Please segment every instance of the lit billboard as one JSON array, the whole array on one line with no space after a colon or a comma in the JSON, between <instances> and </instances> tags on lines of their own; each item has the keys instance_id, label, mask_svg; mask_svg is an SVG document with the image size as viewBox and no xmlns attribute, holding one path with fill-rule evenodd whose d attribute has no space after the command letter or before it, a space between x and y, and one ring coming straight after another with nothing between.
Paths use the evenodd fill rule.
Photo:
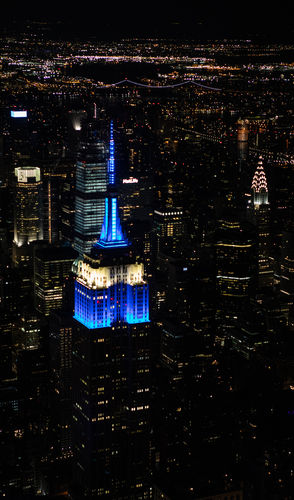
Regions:
<instances>
[{"instance_id":1,"label":"lit billboard","mask_svg":"<svg viewBox=\"0 0 294 500\"><path fill-rule=\"evenodd\" d=\"M10 114L12 118L27 118L27 111L11 111Z\"/></svg>"}]
</instances>

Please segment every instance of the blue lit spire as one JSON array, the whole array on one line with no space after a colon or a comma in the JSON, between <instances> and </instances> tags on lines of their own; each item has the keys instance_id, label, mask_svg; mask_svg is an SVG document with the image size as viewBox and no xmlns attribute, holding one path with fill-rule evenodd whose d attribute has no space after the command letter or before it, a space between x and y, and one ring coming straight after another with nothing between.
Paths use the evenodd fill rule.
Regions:
<instances>
[{"instance_id":1,"label":"blue lit spire","mask_svg":"<svg viewBox=\"0 0 294 500\"><path fill-rule=\"evenodd\" d=\"M125 237L122 229L118 211L117 197L109 197L105 199L105 214L99 241L96 245L103 247L113 248L116 247L125 247L129 245L127 238Z\"/></svg>"},{"instance_id":2,"label":"blue lit spire","mask_svg":"<svg viewBox=\"0 0 294 500\"><path fill-rule=\"evenodd\" d=\"M111 120L110 129L110 151L108 164L109 184L109 189L110 195L105 200L105 213L99 241L96 245L104 248L125 247L129 245L128 241L123 232L119 216L118 207L118 202L113 189L115 181L115 165L114 150L113 127L113 123Z\"/></svg>"},{"instance_id":3,"label":"blue lit spire","mask_svg":"<svg viewBox=\"0 0 294 500\"><path fill-rule=\"evenodd\" d=\"M111 121L110 128L110 134L109 153L108 170L109 184L114 186L115 182L115 167L114 148L113 128L113 121Z\"/></svg>"}]
</instances>

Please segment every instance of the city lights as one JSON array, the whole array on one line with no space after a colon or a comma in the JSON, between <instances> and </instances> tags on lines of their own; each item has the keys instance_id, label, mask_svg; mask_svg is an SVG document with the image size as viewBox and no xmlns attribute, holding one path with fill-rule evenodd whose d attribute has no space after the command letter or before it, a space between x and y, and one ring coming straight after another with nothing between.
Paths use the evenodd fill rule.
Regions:
<instances>
[{"instance_id":1,"label":"city lights","mask_svg":"<svg viewBox=\"0 0 294 500\"><path fill-rule=\"evenodd\" d=\"M291 500L294 489L293 389L294 271L294 50L292 18L285 8L254 10L243 4L234 10L224 4L166 7L162 15L160 9L94 4L69 9L61 3L57 9L2 4L0 28L0 286L0 497L15 499L43 497L68 499L197 500Z\"/></svg>"}]
</instances>

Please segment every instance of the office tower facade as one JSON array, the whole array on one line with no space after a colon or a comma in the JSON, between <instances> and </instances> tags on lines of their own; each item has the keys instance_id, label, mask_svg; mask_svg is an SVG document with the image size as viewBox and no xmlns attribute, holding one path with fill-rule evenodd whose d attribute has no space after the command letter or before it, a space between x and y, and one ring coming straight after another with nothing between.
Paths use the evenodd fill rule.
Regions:
<instances>
[{"instance_id":1,"label":"office tower facade","mask_svg":"<svg viewBox=\"0 0 294 500\"><path fill-rule=\"evenodd\" d=\"M281 255L279 265L280 266L279 273L280 296L282 307L282 311L287 323L293 323L294 286L294 252L293 248L294 240L294 233L293 220L289 219L288 223L285 225L283 233L281 248Z\"/></svg>"},{"instance_id":2,"label":"office tower facade","mask_svg":"<svg viewBox=\"0 0 294 500\"><path fill-rule=\"evenodd\" d=\"M51 313L49 321L49 338L50 360L50 398L52 411L51 415L53 431L52 441L54 458L66 460L72 456L72 441L71 437L72 429L72 332L73 328L72 321L72 315L63 312Z\"/></svg>"},{"instance_id":3,"label":"office tower facade","mask_svg":"<svg viewBox=\"0 0 294 500\"><path fill-rule=\"evenodd\" d=\"M69 168L67 172L61 187L60 225L61 240L72 246L74 242L74 231L75 209L75 173L74 168Z\"/></svg>"},{"instance_id":4,"label":"office tower facade","mask_svg":"<svg viewBox=\"0 0 294 500\"><path fill-rule=\"evenodd\" d=\"M164 209L154 210L154 222L156 234L157 247L156 249L157 253L172 254L179 254L181 249L180 245L184 234L183 208L162 208Z\"/></svg>"},{"instance_id":5,"label":"office tower facade","mask_svg":"<svg viewBox=\"0 0 294 500\"><path fill-rule=\"evenodd\" d=\"M19 351L16 359L17 383L21 397L19 402L20 418L23 423L20 432L22 434L23 464L24 476L31 474L31 480L35 491L45 490L42 486L42 477L46 475L43 464L48 461L49 449L49 425L48 390L48 359L46 351L42 345L44 340L40 339L40 345L37 349L36 341L32 338L33 316L24 321L27 322L28 331L24 333L30 338L30 343L34 342L33 348L27 347ZM35 323L35 327L40 328L40 337L44 336L43 325Z\"/></svg>"},{"instance_id":6,"label":"office tower facade","mask_svg":"<svg viewBox=\"0 0 294 500\"><path fill-rule=\"evenodd\" d=\"M41 201L42 190L40 168L36 167L19 167L15 169L16 183L14 209L14 238L12 248L12 261L14 266L19 268L22 276L20 291L20 297L25 298L31 291L32 287L33 265L33 250L35 243L43 239L42 208L42 199Z\"/></svg>"},{"instance_id":7,"label":"office tower facade","mask_svg":"<svg viewBox=\"0 0 294 500\"><path fill-rule=\"evenodd\" d=\"M122 221L127 223L132 220L141 218L142 213L142 209L140 201L140 184L137 178L130 177L122 180L122 185L120 191L121 196L120 207L122 215Z\"/></svg>"},{"instance_id":8,"label":"office tower facade","mask_svg":"<svg viewBox=\"0 0 294 500\"><path fill-rule=\"evenodd\" d=\"M97 233L100 234L104 216L104 212L107 183L107 172L108 168L107 155L107 150L104 142L96 139L93 133L87 141L81 143L77 156L76 171L75 217L74 222L75 229L74 233L74 247L80 255L90 252L93 245L97 239Z\"/></svg>"},{"instance_id":9,"label":"office tower facade","mask_svg":"<svg viewBox=\"0 0 294 500\"><path fill-rule=\"evenodd\" d=\"M40 168L36 167L19 167L15 169L16 183L15 213L14 224L14 242L16 246L20 247L33 241L44 239L43 238L41 210L41 179Z\"/></svg>"},{"instance_id":10,"label":"office tower facade","mask_svg":"<svg viewBox=\"0 0 294 500\"><path fill-rule=\"evenodd\" d=\"M0 265L7 262L8 257L12 242L13 236L14 223L13 216L13 202L8 184L8 180L4 180L0 179L0 256Z\"/></svg>"},{"instance_id":11,"label":"office tower facade","mask_svg":"<svg viewBox=\"0 0 294 500\"><path fill-rule=\"evenodd\" d=\"M9 380L10 377L14 378L15 374L12 374L13 370L13 361L14 355L12 345L13 345L12 338L16 323L20 315L20 305L19 290L21 282L21 279L16 269L10 269L6 266L0 266L0 354L1 358L0 375L0 383L4 380Z\"/></svg>"},{"instance_id":12,"label":"office tower facade","mask_svg":"<svg viewBox=\"0 0 294 500\"><path fill-rule=\"evenodd\" d=\"M186 281L187 275L187 271L186 260L183 256L184 222L183 217L183 209L179 208L170 208L165 207L154 210L154 215L153 222L154 226L153 235L153 253L154 267L156 271L156 277L155 281L156 285L155 300L155 305L156 310L162 312L166 307L168 303L174 311L175 301L175 296L183 307L183 292L185 287L182 286L183 281Z\"/></svg>"},{"instance_id":13,"label":"office tower facade","mask_svg":"<svg viewBox=\"0 0 294 500\"><path fill-rule=\"evenodd\" d=\"M216 288L217 294L220 300L219 304L223 303L224 310L229 311L231 315L235 309L238 309L244 305L248 299L256 277L255 260L255 242L251 227L233 218L227 217L219 221L219 227L216 233L216 241L215 245L216 253Z\"/></svg>"},{"instance_id":14,"label":"office tower facade","mask_svg":"<svg viewBox=\"0 0 294 500\"><path fill-rule=\"evenodd\" d=\"M27 311L24 311L19 319L15 329L14 330L13 341L14 349L18 352L25 350L37 350L40 346L40 333L41 329L40 324L40 319L36 313L32 313Z\"/></svg>"},{"instance_id":15,"label":"office tower facade","mask_svg":"<svg viewBox=\"0 0 294 500\"><path fill-rule=\"evenodd\" d=\"M73 167L65 163L62 162L54 167L50 166L48 167L44 166L42 186L43 186L42 199L43 221L43 232L44 240L48 241L50 245L57 242L61 239L62 223L63 216L68 221L72 212L74 213L74 196L71 200L71 207L68 206L68 191L64 188L67 187L67 180L73 172ZM72 219L70 222L73 230L74 222ZM62 208L67 207L67 211L63 213Z\"/></svg>"},{"instance_id":16,"label":"office tower facade","mask_svg":"<svg viewBox=\"0 0 294 500\"><path fill-rule=\"evenodd\" d=\"M150 374L150 355L149 288L144 279L144 265L133 258L130 245L122 230L118 213L118 205L114 187L114 168L110 164L109 181L109 193L105 201L105 216L99 240L93 247L91 253L76 261L76 267L73 360L73 446L75 468L76 496L129 499L150 498L150 488L146 480L148 472L149 454Z\"/></svg>"},{"instance_id":17,"label":"office tower facade","mask_svg":"<svg viewBox=\"0 0 294 500\"><path fill-rule=\"evenodd\" d=\"M257 250L258 266L258 283L259 287L271 286L273 282L273 271L270 262L270 208L268 200L268 187L265 173L264 171L262 158L260 157L257 168L253 177L251 188L251 198L249 208L251 215L251 219L257 230L257 234L258 246Z\"/></svg>"},{"instance_id":18,"label":"office tower facade","mask_svg":"<svg viewBox=\"0 0 294 500\"><path fill-rule=\"evenodd\" d=\"M47 316L53 311L60 309L64 306L63 302L65 291L65 284L70 274L73 262L77 255L76 251L69 247L53 247L49 246L45 248L36 249L34 253L34 292L35 306L38 311Z\"/></svg>"}]
</instances>

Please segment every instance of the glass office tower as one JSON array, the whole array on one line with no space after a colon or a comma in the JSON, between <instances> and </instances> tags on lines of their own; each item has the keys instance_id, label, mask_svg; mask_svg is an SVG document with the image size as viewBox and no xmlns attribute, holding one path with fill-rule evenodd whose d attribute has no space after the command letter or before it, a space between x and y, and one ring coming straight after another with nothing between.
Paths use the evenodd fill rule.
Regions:
<instances>
[{"instance_id":1,"label":"glass office tower","mask_svg":"<svg viewBox=\"0 0 294 500\"><path fill-rule=\"evenodd\" d=\"M75 219L74 244L74 248L82 255L90 252L92 247L100 233L104 217L104 209L108 174L107 149L104 142L97 139L93 133L87 141L81 143L77 158L76 171Z\"/></svg>"}]
</instances>

